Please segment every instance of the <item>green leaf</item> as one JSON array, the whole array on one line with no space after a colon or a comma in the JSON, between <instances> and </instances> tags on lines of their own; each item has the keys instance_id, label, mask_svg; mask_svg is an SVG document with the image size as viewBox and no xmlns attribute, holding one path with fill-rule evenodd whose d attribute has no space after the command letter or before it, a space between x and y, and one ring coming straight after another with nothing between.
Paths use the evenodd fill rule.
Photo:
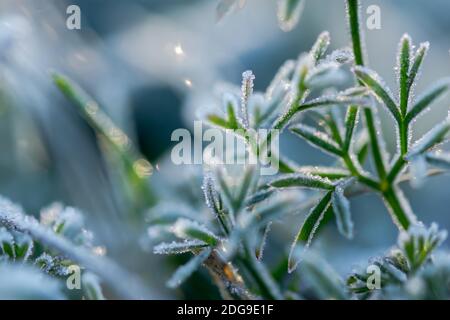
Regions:
<instances>
[{"instance_id":1,"label":"green leaf","mask_svg":"<svg viewBox=\"0 0 450 320\"><path fill-rule=\"evenodd\" d=\"M247 197L246 202L246 206L249 207L253 206L267 199L272 195L274 194L274 190L272 189L262 189Z\"/></svg>"},{"instance_id":2,"label":"green leaf","mask_svg":"<svg viewBox=\"0 0 450 320\"><path fill-rule=\"evenodd\" d=\"M220 240L218 236L217 236L205 226L198 223L198 222L182 218L179 218L175 223L172 228L172 232L178 237L184 239L196 239L204 242L212 246L214 246L218 244Z\"/></svg>"},{"instance_id":3,"label":"green leaf","mask_svg":"<svg viewBox=\"0 0 450 320\"><path fill-rule=\"evenodd\" d=\"M228 233L231 227L230 216L226 214L223 204L222 198L222 194L216 190L215 180L210 173L205 173L202 186L206 204L211 211L214 215L219 221L224 232ZM231 199L227 199L227 201L233 201ZM227 188L227 192L229 192ZM232 206L232 202L230 203ZM226 185L223 186L226 187Z\"/></svg>"},{"instance_id":4,"label":"green leaf","mask_svg":"<svg viewBox=\"0 0 450 320\"><path fill-rule=\"evenodd\" d=\"M424 93L419 96L411 109L406 116L406 120L408 123L415 119L418 115L424 111L428 106L434 102L445 93L450 87L450 79L443 79L424 91Z\"/></svg>"},{"instance_id":5,"label":"green leaf","mask_svg":"<svg viewBox=\"0 0 450 320\"><path fill-rule=\"evenodd\" d=\"M411 50L412 45L410 35L405 34L400 41L399 46L399 53L397 59L398 59L399 77L400 99L400 111L402 115L405 115L407 111L408 100L409 96L409 92L408 87Z\"/></svg>"},{"instance_id":6,"label":"green leaf","mask_svg":"<svg viewBox=\"0 0 450 320\"><path fill-rule=\"evenodd\" d=\"M327 50L330 44L330 35L328 31L323 31L318 37L310 52L316 64L317 64L318 61L324 57Z\"/></svg>"},{"instance_id":7,"label":"green leaf","mask_svg":"<svg viewBox=\"0 0 450 320\"><path fill-rule=\"evenodd\" d=\"M316 129L312 127L300 124L295 126L290 127L290 131L306 140L306 141L322 150L330 153L337 156L342 156L342 152L339 147L327 134Z\"/></svg>"},{"instance_id":8,"label":"green leaf","mask_svg":"<svg viewBox=\"0 0 450 320\"><path fill-rule=\"evenodd\" d=\"M212 251L209 247L177 269L175 273L172 276L167 283L168 288L175 288L179 286L189 277L207 260L210 255Z\"/></svg>"},{"instance_id":9,"label":"green leaf","mask_svg":"<svg viewBox=\"0 0 450 320\"><path fill-rule=\"evenodd\" d=\"M186 240L182 242L161 243L157 245L152 249L155 254L163 254L168 255L181 254L189 252L196 252L208 246L205 242L197 240Z\"/></svg>"},{"instance_id":10,"label":"green leaf","mask_svg":"<svg viewBox=\"0 0 450 320\"><path fill-rule=\"evenodd\" d=\"M9 232L4 228L0 228L0 249L1 249L0 253L1 253L8 256L10 260L11 258L13 261L16 257L16 254L14 248L14 239L10 232Z\"/></svg>"},{"instance_id":11,"label":"green leaf","mask_svg":"<svg viewBox=\"0 0 450 320\"><path fill-rule=\"evenodd\" d=\"M427 228L422 225L414 225L406 232L401 233L399 237L398 244L405 254L408 260L408 264L413 271L421 267L423 264L429 257L436 247L443 243L447 236L447 232L444 230L439 230L438 225L434 223L428 228Z\"/></svg>"},{"instance_id":12,"label":"green leaf","mask_svg":"<svg viewBox=\"0 0 450 320\"><path fill-rule=\"evenodd\" d=\"M325 218L326 213L331 216L333 210L327 210L331 202L332 193L330 190L319 202L310 212L303 223L298 232L291 246L288 262L288 272L290 273L295 270L299 262L299 251L302 251L309 246L318 228L321 223Z\"/></svg>"},{"instance_id":13,"label":"green leaf","mask_svg":"<svg viewBox=\"0 0 450 320\"><path fill-rule=\"evenodd\" d=\"M221 127L225 129L231 129L231 127L228 122L228 121L219 116L214 114L211 114L207 116L207 120L208 120L213 124L217 126Z\"/></svg>"},{"instance_id":14,"label":"green leaf","mask_svg":"<svg viewBox=\"0 0 450 320\"><path fill-rule=\"evenodd\" d=\"M334 95L330 95L322 96L318 98L307 101L299 106L295 112L304 111L313 108L324 107L328 106L341 105L348 105L352 104L357 105L363 105L367 104L367 100L364 95L367 91L366 90L354 91L353 90L349 91L347 90ZM355 92L361 93L361 95L356 95Z\"/></svg>"},{"instance_id":15,"label":"green leaf","mask_svg":"<svg viewBox=\"0 0 450 320\"><path fill-rule=\"evenodd\" d=\"M332 182L327 179L322 178L318 176L315 176L307 174L297 173L282 175L276 178L269 182L269 185L276 188L280 188L299 187L315 189L329 190L333 190L334 186Z\"/></svg>"},{"instance_id":16,"label":"green leaf","mask_svg":"<svg viewBox=\"0 0 450 320\"><path fill-rule=\"evenodd\" d=\"M384 83L384 82L377 73L367 68L359 66L354 67L354 72L357 77L365 86L371 90L374 94L387 108L397 121L399 124L401 120L401 116L393 97L388 88Z\"/></svg>"},{"instance_id":17,"label":"green leaf","mask_svg":"<svg viewBox=\"0 0 450 320\"><path fill-rule=\"evenodd\" d=\"M423 42L425 43L421 43L414 56L414 60L412 65L410 69L408 80L408 96L414 83L415 82L421 68L424 58L427 53L429 48L429 43L427 42Z\"/></svg>"},{"instance_id":18,"label":"green leaf","mask_svg":"<svg viewBox=\"0 0 450 320\"><path fill-rule=\"evenodd\" d=\"M368 153L369 149L369 141L364 142L366 143L361 144L360 148L358 149L356 153L358 161L361 164L363 164L367 158Z\"/></svg>"},{"instance_id":19,"label":"green leaf","mask_svg":"<svg viewBox=\"0 0 450 320\"><path fill-rule=\"evenodd\" d=\"M450 129L450 119L446 119L446 120L437 125L429 131L411 147L410 151L405 157L406 159L410 159L416 155L420 154L430 149L443 142L446 138L447 134Z\"/></svg>"},{"instance_id":20,"label":"green leaf","mask_svg":"<svg viewBox=\"0 0 450 320\"><path fill-rule=\"evenodd\" d=\"M353 136L354 130L356 126L358 117L358 113L359 109L356 105L352 105L348 107L345 120L345 132L344 147L343 145L344 152L348 152L350 148L350 146Z\"/></svg>"},{"instance_id":21,"label":"green leaf","mask_svg":"<svg viewBox=\"0 0 450 320\"><path fill-rule=\"evenodd\" d=\"M336 219L337 226L340 233L347 238L350 239L353 237L353 224L351 216L350 208L350 204L348 200L344 195L344 191L342 187L337 187L333 193L332 197L332 201L333 209Z\"/></svg>"}]
</instances>

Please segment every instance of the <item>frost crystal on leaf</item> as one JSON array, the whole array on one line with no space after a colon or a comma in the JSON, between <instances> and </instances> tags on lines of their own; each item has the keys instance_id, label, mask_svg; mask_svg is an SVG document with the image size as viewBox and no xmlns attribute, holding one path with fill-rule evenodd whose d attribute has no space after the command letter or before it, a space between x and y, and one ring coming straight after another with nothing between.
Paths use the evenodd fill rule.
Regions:
<instances>
[{"instance_id":1,"label":"frost crystal on leaf","mask_svg":"<svg viewBox=\"0 0 450 320\"><path fill-rule=\"evenodd\" d=\"M241 95L241 101L240 118L242 126L246 129L250 128L249 127L249 126L248 103L249 99L253 92L254 82L255 77L252 72L251 70L246 70L248 71L243 72L242 76Z\"/></svg>"}]
</instances>

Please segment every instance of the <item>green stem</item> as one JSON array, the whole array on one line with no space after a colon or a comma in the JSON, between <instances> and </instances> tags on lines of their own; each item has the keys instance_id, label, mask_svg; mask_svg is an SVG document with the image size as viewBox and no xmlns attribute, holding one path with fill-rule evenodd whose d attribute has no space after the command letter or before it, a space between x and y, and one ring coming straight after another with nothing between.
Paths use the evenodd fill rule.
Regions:
<instances>
[{"instance_id":1,"label":"green stem","mask_svg":"<svg viewBox=\"0 0 450 320\"><path fill-rule=\"evenodd\" d=\"M371 109L365 107L364 113L369 134L372 154L378 175L380 179L380 183L379 188L390 210L400 225L404 230L408 229L411 222L402 203L399 199L398 195L392 185L396 175L400 172L403 167L403 154L399 159L387 176L384 162L382 156L380 146L374 121L374 116ZM347 6L350 31L352 42L355 61L356 65L364 66L363 52L361 40L361 32L359 24L359 0L347 0ZM408 129L406 125L403 125L402 133L400 134L400 138L403 150L407 150L407 137ZM390 179L394 178L393 180L388 180L388 175Z\"/></svg>"},{"instance_id":2,"label":"green stem","mask_svg":"<svg viewBox=\"0 0 450 320\"><path fill-rule=\"evenodd\" d=\"M411 224L410 217L406 214L406 210L403 203L399 199L398 195L395 189L390 187L385 191L383 192L383 196L390 208L391 212L398 223L402 229L407 230Z\"/></svg>"},{"instance_id":3,"label":"green stem","mask_svg":"<svg viewBox=\"0 0 450 320\"><path fill-rule=\"evenodd\" d=\"M399 124L399 139L400 147L401 157L405 156L408 151L408 123L407 125L406 121L402 120Z\"/></svg>"},{"instance_id":4,"label":"green stem","mask_svg":"<svg viewBox=\"0 0 450 320\"><path fill-rule=\"evenodd\" d=\"M355 65L364 66L363 52L361 40L361 32L359 24L359 0L347 0L347 6L349 22L350 31L352 42L355 61ZM380 152L378 139L374 122L374 118L372 112L369 108L365 108L364 113L369 132L371 143L373 156L376 167L380 180L384 180L386 176L386 172L382 156Z\"/></svg>"},{"instance_id":5,"label":"green stem","mask_svg":"<svg viewBox=\"0 0 450 320\"><path fill-rule=\"evenodd\" d=\"M351 173L352 175L357 177L359 182L377 191L379 191L379 183L371 178L360 172L348 153L345 153L342 158L348 169Z\"/></svg>"},{"instance_id":6,"label":"green stem","mask_svg":"<svg viewBox=\"0 0 450 320\"><path fill-rule=\"evenodd\" d=\"M386 171L385 166L381 152L381 148L380 143L378 140L377 131L374 120L373 114L371 109L365 107L364 112L367 127L369 135L373 158L375 165L380 181L384 181L386 177Z\"/></svg>"},{"instance_id":7,"label":"green stem","mask_svg":"<svg viewBox=\"0 0 450 320\"><path fill-rule=\"evenodd\" d=\"M388 175L387 180L390 184L394 183L397 177L403 169L406 164L406 162L403 157L403 156L400 155L398 159L395 162L390 171Z\"/></svg>"},{"instance_id":8,"label":"green stem","mask_svg":"<svg viewBox=\"0 0 450 320\"><path fill-rule=\"evenodd\" d=\"M362 51L361 34L359 24L359 4L358 0L347 0L347 7L349 20L349 24L352 41L354 56L356 65L364 66L363 49Z\"/></svg>"}]
</instances>

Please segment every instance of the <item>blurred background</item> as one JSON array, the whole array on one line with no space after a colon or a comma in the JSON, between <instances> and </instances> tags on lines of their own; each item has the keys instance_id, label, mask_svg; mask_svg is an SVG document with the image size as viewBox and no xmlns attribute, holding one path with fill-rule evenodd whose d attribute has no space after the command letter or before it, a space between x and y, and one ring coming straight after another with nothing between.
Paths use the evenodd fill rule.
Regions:
<instances>
[{"instance_id":1,"label":"blurred background","mask_svg":"<svg viewBox=\"0 0 450 320\"><path fill-rule=\"evenodd\" d=\"M264 90L281 64L287 59L295 59L300 52L308 50L322 30L330 30L333 49L346 46L348 41L344 1L308 0L299 24L290 32L283 32L277 25L275 0L247 0L243 8L217 21L215 0L0 0L0 157L0 193L23 206L28 213L37 215L40 209L56 201L80 208L85 212L88 223L96 232L98 240L119 263L142 275L159 295L165 297L206 297L194 290L175 293L165 290L163 283L173 269L167 269L162 259L130 247L130 243L141 240L139 232L124 226L128 214L116 190L94 133L71 105L52 84L50 72L55 70L68 75L96 99L108 115L126 132L153 164L159 166L150 180L159 197L165 197L165 187L187 180L200 193L200 180L195 180L195 169L175 166L166 160L174 143L169 140L175 128L192 128L198 109L207 108L215 84L225 81L240 85L242 71L250 69L256 74L255 90ZM417 92L436 80L450 74L449 2L445 0L415 1L363 0L363 19L367 6L375 4L381 8L381 30L365 30L370 66L379 72L391 88L396 89L394 68L398 40L407 31L416 43L430 41L431 49L424 66ZM397 232L380 199L374 195L363 195L352 200L352 210L355 221L355 240L347 241L332 228L327 229L317 245L321 253L341 272L350 272L349 266L363 262L370 256L382 253L396 242ZM450 229L449 189L450 176L439 176L428 180L421 189L413 189L406 183L403 187L417 215L426 223L437 221L442 228ZM281 145L289 157L303 165L328 164L333 160L300 141L287 135L282 137ZM437 104L415 124L414 136L419 137L435 123L447 115L450 103L447 97ZM81 8L81 30L66 29L67 7L73 3ZM280 225L275 228L276 243L286 250L296 230ZM395 143L393 125L388 115L382 114L385 121L385 137L392 155ZM201 278L193 279L187 285L201 287ZM303 217L293 217L295 227L302 222ZM180 199L188 195L180 193Z\"/></svg>"}]
</instances>

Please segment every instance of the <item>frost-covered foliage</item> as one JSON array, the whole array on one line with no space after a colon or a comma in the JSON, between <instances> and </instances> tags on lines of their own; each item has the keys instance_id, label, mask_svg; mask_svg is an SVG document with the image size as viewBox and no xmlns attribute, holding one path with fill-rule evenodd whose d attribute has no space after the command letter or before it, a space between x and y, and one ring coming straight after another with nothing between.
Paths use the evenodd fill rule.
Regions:
<instances>
[{"instance_id":1,"label":"frost-covered foliage","mask_svg":"<svg viewBox=\"0 0 450 320\"><path fill-rule=\"evenodd\" d=\"M341 299L350 298L435 297L448 298L448 281L431 285L432 279L447 278L446 268L450 267L444 254L435 260L431 258L433 252L447 235L444 231L438 231L436 224L426 229L415 214L399 185L400 181L409 180L413 186L419 186L424 178L448 168L448 155L437 149L449 137L450 117L436 125L420 139L412 141L412 127L417 118L450 89L450 79L440 80L415 98L413 90L430 44L422 43L415 51L410 36L401 37L397 56L398 90L396 97L377 73L365 65L358 18L359 12L358 1L348 0L347 6L352 48L344 48L329 52L330 36L326 31L320 35L310 51L284 63L265 92L253 92L253 82L257 80L251 71L244 72L241 88L230 85L222 95L223 105L205 115L202 119L214 127L226 130L238 130L241 137L251 130L272 129L259 145L246 140L248 152L259 155L264 152L272 139L285 129L336 159L331 167L300 166L278 154L281 173L270 178L258 176L258 166L243 166L234 169L218 165L205 167L203 187L205 202L213 219L197 220L194 214L188 217L181 211L150 222L150 234L174 240L156 245L153 252L160 254L192 254L191 260L179 268L168 282L169 287L181 284L195 269L204 264L226 298L237 292L239 297L281 298L312 297ZM309 248L316 235L325 224L335 219L338 232L351 240L354 227L351 210L351 196L362 192L372 192L380 196L400 233L399 246L385 257L375 259L373 264L381 269L381 290L368 287L366 274L354 273L345 284L337 273ZM286 272L299 274L309 285L305 291L296 292L265 264L262 257L272 221L282 221L286 214L303 211L306 207L309 211L292 243L284 264ZM387 152L378 114L378 108L386 108L396 126L397 149L393 156ZM339 90L349 72L354 76L354 85L344 90ZM315 190L307 201L299 189ZM281 1L285 7L302 1ZM239 171L233 177L230 173L233 169ZM223 269L215 274L217 264Z\"/></svg>"},{"instance_id":2,"label":"frost-covered foliage","mask_svg":"<svg viewBox=\"0 0 450 320\"><path fill-rule=\"evenodd\" d=\"M79 211L70 207L65 207L57 203L41 211L39 220L31 216L26 215L21 208L5 198L0 198L0 262L1 276L8 280L0 281L0 297L7 299L63 299L75 297L89 299L103 299L101 283L105 283L115 290L117 294L125 298L135 298L144 297L145 290L139 284L133 285L136 281L120 268L103 256L106 250L102 247L94 245L92 233L85 228L83 214ZM122 277L129 280L134 288L128 288L120 284L117 279Z\"/></svg>"},{"instance_id":3,"label":"frost-covered foliage","mask_svg":"<svg viewBox=\"0 0 450 320\"><path fill-rule=\"evenodd\" d=\"M98 136L105 156L114 167L113 171L136 224L141 225L146 211L147 230L144 240L151 244L153 254L174 256L176 268L166 283L170 290L181 287L201 270L207 270L209 278L224 299L301 299L310 298L333 299L450 298L450 256L445 251L436 252L446 237L446 233L433 224L428 228L419 220L401 189L400 182L407 180L416 188L429 176L444 172L450 168L450 155L438 149L449 137L450 117L437 124L416 142L412 138L412 127L419 116L448 91L450 84L449 78L438 81L416 97L414 91L429 44L423 43L415 50L409 35L401 37L397 56L398 90L390 90L376 72L366 65L359 22L359 4L357 0L346 0L352 46L330 51L330 33L322 32L310 50L283 64L264 92L256 92L253 86L258 77L250 70L243 72L241 84L228 86L220 95L221 104L200 119L211 126L236 133L246 143L246 152L257 157L266 153L271 142L287 131L334 158L330 166L303 166L288 159L282 154L269 154L279 163L279 174L269 177L261 175L260 164L222 165L212 162L205 165L201 173L191 176L189 183L182 181L170 192L167 201L158 199L147 181L154 169L130 139L83 90L64 77L54 73L54 82L65 96L70 100ZM104 256L105 248L95 245L92 235L85 227L82 214L76 209L53 205L43 210L39 221L8 200L0 198L0 298L68 298L72 294L64 287L72 265L83 267L83 298L103 299L102 284L124 298L148 298L151 285L138 280ZM346 280L325 261L325 257L310 248L326 224L334 223L339 234L351 240L354 233L351 204L353 195L372 192L382 199L399 233L398 244L384 256L372 259L366 268L352 272ZM298 213L306 213L291 243L277 243L279 262L269 263L271 231L274 224L291 226L287 221ZM278 15L282 30L291 30L305 5L303 0L278 0ZM391 157L385 145L378 112L382 108L389 113L396 129L396 150ZM245 1L222 0L217 10L219 18L243 5ZM249 139L251 130L270 129L260 142Z\"/></svg>"}]
</instances>

